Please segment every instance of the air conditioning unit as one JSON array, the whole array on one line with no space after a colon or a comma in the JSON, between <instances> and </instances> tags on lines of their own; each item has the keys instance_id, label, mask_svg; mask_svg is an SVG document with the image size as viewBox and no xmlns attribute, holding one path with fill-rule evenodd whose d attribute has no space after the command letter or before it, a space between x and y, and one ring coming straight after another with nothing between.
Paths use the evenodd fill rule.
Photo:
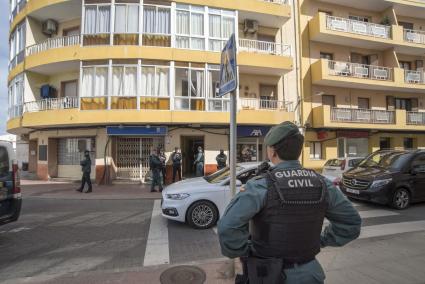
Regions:
<instances>
[{"instance_id":1,"label":"air conditioning unit","mask_svg":"<svg viewBox=\"0 0 425 284\"><path fill-rule=\"evenodd\" d=\"M246 19L244 23L244 32L247 33L256 33L258 30L258 21L254 20L252 20Z\"/></svg>"},{"instance_id":2,"label":"air conditioning unit","mask_svg":"<svg viewBox=\"0 0 425 284\"><path fill-rule=\"evenodd\" d=\"M58 25L58 24L55 20L51 19L47 19L42 25L42 32L47 35L50 36L51 36L57 33Z\"/></svg>"}]
</instances>

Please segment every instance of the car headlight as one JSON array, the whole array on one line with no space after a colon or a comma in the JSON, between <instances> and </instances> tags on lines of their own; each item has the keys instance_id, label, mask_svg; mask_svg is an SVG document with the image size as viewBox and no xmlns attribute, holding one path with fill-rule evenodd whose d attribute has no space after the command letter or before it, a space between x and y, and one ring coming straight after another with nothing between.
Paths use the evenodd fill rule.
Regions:
<instances>
[{"instance_id":1,"label":"car headlight","mask_svg":"<svg viewBox=\"0 0 425 284\"><path fill-rule=\"evenodd\" d=\"M371 188L378 188L384 186L388 184L392 181L392 178L390 178L388 179L376 180L372 182Z\"/></svg>"},{"instance_id":2,"label":"car headlight","mask_svg":"<svg viewBox=\"0 0 425 284\"><path fill-rule=\"evenodd\" d=\"M177 200L182 200L187 198L191 195L184 193L180 193L182 194L166 194L166 198L168 199Z\"/></svg>"}]
</instances>

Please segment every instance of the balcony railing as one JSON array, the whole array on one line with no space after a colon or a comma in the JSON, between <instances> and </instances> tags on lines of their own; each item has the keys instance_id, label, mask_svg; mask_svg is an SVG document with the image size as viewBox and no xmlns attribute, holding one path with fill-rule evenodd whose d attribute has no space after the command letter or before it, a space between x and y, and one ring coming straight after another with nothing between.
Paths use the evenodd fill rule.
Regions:
<instances>
[{"instance_id":1,"label":"balcony railing","mask_svg":"<svg viewBox=\"0 0 425 284\"><path fill-rule=\"evenodd\" d=\"M239 39L239 48L241 51L254 52L269 54L283 56L291 56L291 47L290 45L271 42L254 40L246 39Z\"/></svg>"},{"instance_id":2,"label":"balcony railing","mask_svg":"<svg viewBox=\"0 0 425 284\"><path fill-rule=\"evenodd\" d=\"M288 4L288 0L258 0L262 2L266 2L278 4L282 5L287 4Z\"/></svg>"},{"instance_id":3,"label":"balcony railing","mask_svg":"<svg viewBox=\"0 0 425 284\"><path fill-rule=\"evenodd\" d=\"M406 121L408 125L425 125L425 112L407 112L406 115Z\"/></svg>"},{"instance_id":4,"label":"balcony railing","mask_svg":"<svg viewBox=\"0 0 425 284\"><path fill-rule=\"evenodd\" d=\"M26 52L26 56L28 56L41 52L45 51L50 49L59 48L76 45L80 45L80 36L78 35L75 35L71 36L53 38L50 38L43 42L39 44L33 45L29 47L27 47Z\"/></svg>"},{"instance_id":5,"label":"balcony railing","mask_svg":"<svg viewBox=\"0 0 425 284\"><path fill-rule=\"evenodd\" d=\"M404 40L408 42L421 44L425 44L425 32L423 31L407 29L404 29Z\"/></svg>"},{"instance_id":6,"label":"balcony railing","mask_svg":"<svg viewBox=\"0 0 425 284\"><path fill-rule=\"evenodd\" d=\"M275 100L268 100L248 98L240 98L240 103L242 110L272 110L287 111L291 111L292 107L292 103L288 102L281 101Z\"/></svg>"},{"instance_id":7,"label":"balcony railing","mask_svg":"<svg viewBox=\"0 0 425 284\"><path fill-rule=\"evenodd\" d=\"M331 16L328 15L326 19L327 29L336 31L340 31L350 33L363 35L380 38L384 38L388 39L391 38L391 28L390 26L371 23L349 19Z\"/></svg>"},{"instance_id":8,"label":"balcony railing","mask_svg":"<svg viewBox=\"0 0 425 284\"><path fill-rule=\"evenodd\" d=\"M425 72L420 70L405 70L405 81L406 83L417 84L425 84Z\"/></svg>"},{"instance_id":9,"label":"balcony railing","mask_svg":"<svg viewBox=\"0 0 425 284\"><path fill-rule=\"evenodd\" d=\"M366 65L362 64L345 62L329 61L328 63L329 71L329 75L360 78L367 79L379 80L388 81L393 81L393 70L392 68L370 65Z\"/></svg>"},{"instance_id":10,"label":"balcony railing","mask_svg":"<svg viewBox=\"0 0 425 284\"><path fill-rule=\"evenodd\" d=\"M45 99L37 101L29 102L25 103L24 106L23 111L26 112L37 112L50 110L54 110L69 109L78 108L79 98L77 97L66 97L62 98L59 98Z\"/></svg>"},{"instance_id":11,"label":"balcony railing","mask_svg":"<svg viewBox=\"0 0 425 284\"><path fill-rule=\"evenodd\" d=\"M374 110L366 109L361 109L339 108L331 108L331 121L336 122L352 122L359 123L382 124L395 124L395 112L393 111Z\"/></svg>"},{"instance_id":12,"label":"balcony railing","mask_svg":"<svg viewBox=\"0 0 425 284\"><path fill-rule=\"evenodd\" d=\"M22 116L23 110L23 109L22 105L14 105L16 106L9 107L8 110L8 116L10 119Z\"/></svg>"}]
</instances>

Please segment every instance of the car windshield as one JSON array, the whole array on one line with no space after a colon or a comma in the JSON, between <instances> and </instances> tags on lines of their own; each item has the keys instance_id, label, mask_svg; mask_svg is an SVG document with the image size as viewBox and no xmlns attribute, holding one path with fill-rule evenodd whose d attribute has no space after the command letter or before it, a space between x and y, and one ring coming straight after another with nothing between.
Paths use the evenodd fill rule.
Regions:
<instances>
[{"instance_id":1,"label":"car windshield","mask_svg":"<svg viewBox=\"0 0 425 284\"><path fill-rule=\"evenodd\" d=\"M3 177L8 175L9 173L9 158L7 150L5 147L0 146L0 177Z\"/></svg>"},{"instance_id":2,"label":"car windshield","mask_svg":"<svg viewBox=\"0 0 425 284\"><path fill-rule=\"evenodd\" d=\"M226 167L210 175L204 177L204 178L207 182L215 184L223 181L229 177L230 175L230 168L228 167ZM237 173L242 171L245 168L238 166L236 170Z\"/></svg>"},{"instance_id":3,"label":"car windshield","mask_svg":"<svg viewBox=\"0 0 425 284\"><path fill-rule=\"evenodd\" d=\"M377 167L393 169L399 169L407 158L408 158L408 152L378 152L371 155L360 163L359 166L360 167L366 168L371 167Z\"/></svg>"},{"instance_id":4,"label":"car windshield","mask_svg":"<svg viewBox=\"0 0 425 284\"><path fill-rule=\"evenodd\" d=\"M350 167L354 167L360 163L363 159L361 158L357 158L359 159L353 159L349 161L349 165Z\"/></svg>"}]
</instances>

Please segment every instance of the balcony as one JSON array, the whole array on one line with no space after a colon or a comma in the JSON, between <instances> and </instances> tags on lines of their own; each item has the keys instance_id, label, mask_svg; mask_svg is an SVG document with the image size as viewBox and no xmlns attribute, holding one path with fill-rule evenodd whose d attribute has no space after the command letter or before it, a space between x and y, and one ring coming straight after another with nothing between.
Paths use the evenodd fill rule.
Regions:
<instances>
[{"instance_id":1,"label":"balcony","mask_svg":"<svg viewBox=\"0 0 425 284\"><path fill-rule=\"evenodd\" d=\"M392 47L393 43L393 26L382 25L378 24L359 21L346 18L343 18L326 15L325 13L320 12L309 22L310 38L311 40L325 43L331 43L340 45L382 50Z\"/></svg>"},{"instance_id":2,"label":"balcony","mask_svg":"<svg viewBox=\"0 0 425 284\"><path fill-rule=\"evenodd\" d=\"M42 52L52 49L61 48L71 46L75 46L80 45L80 36L78 35L73 35L75 36L58 37L54 38L50 38L45 41L41 43L30 46L26 48L26 56L29 56Z\"/></svg>"},{"instance_id":3,"label":"balcony","mask_svg":"<svg viewBox=\"0 0 425 284\"><path fill-rule=\"evenodd\" d=\"M348 77L366 79L372 80L389 81L393 81L393 72L392 68L354 63L342 62L332 61L328 61L329 75L336 76Z\"/></svg>"},{"instance_id":4,"label":"balcony","mask_svg":"<svg viewBox=\"0 0 425 284\"><path fill-rule=\"evenodd\" d=\"M374 110L366 109L361 109L339 108L331 108L331 121L334 122L360 123L375 124L395 124L395 112L393 111Z\"/></svg>"},{"instance_id":5,"label":"balcony","mask_svg":"<svg viewBox=\"0 0 425 284\"><path fill-rule=\"evenodd\" d=\"M55 98L47 99L36 101L24 103L23 108L23 112L25 113L34 112L38 112L52 110L73 109L79 107L78 102L79 104L79 98L77 97L65 97L63 98Z\"/></svg>"},{"instance_id":6,"label":"balcony","mask_svg":"<svg viewBox=\"0 0 425 284\"><path fill-rule=\"evenodd\" d=\"M411 43L413 43L425 45L425 32L423 31L416 30L404 29L404 41Z\"/></svg>"},{"instance_id":7,"label":"balcony","mask_svg":"<svg viewBox=\"0 0 425 284\"><path fill-rule=\"evenodd\" d=\"M323 104L322 106L314 108L312 113L313 119L313 128L336 129L353 129L376 130L418 131L422 131L425 124L425 113L417 112L407 112L404 110L398 110L393 111L369 109L345 108L334 108Z\"/></svg>"},{"instance_id":8,"label":"balcony","mask_svg":"<svg viewBox=\"0 0 425 284\"><path fill-rule=\"evenodd\" d=\"M405 83L410 84L425 84L425 72L420 70L405 70Z\"/></svg>"},{"instance_id":9,"label":"balcony","mask_svg":"<svg viewBox=\"0 0 425 284\"><path fill-rule=\"evenodd\" d=\"M286 56L290 57L291 55L291 47L290 45L271 42L246 39L239 39L239 51L244 51L249 52L266 54L282 56Z\"/></svg>"},{"instance_id":10,"label":"balcony","mask_svg":"<svg viewBox=\"0 0 425 284\"><path fill-rule=\"evenodd\" d=\"M240 108L243 110L258 110L279 111L292 111L292 103L288 102L281 101L275 100L252 99L250 98L240 98Z\"/></svg>"}]
</instances>

